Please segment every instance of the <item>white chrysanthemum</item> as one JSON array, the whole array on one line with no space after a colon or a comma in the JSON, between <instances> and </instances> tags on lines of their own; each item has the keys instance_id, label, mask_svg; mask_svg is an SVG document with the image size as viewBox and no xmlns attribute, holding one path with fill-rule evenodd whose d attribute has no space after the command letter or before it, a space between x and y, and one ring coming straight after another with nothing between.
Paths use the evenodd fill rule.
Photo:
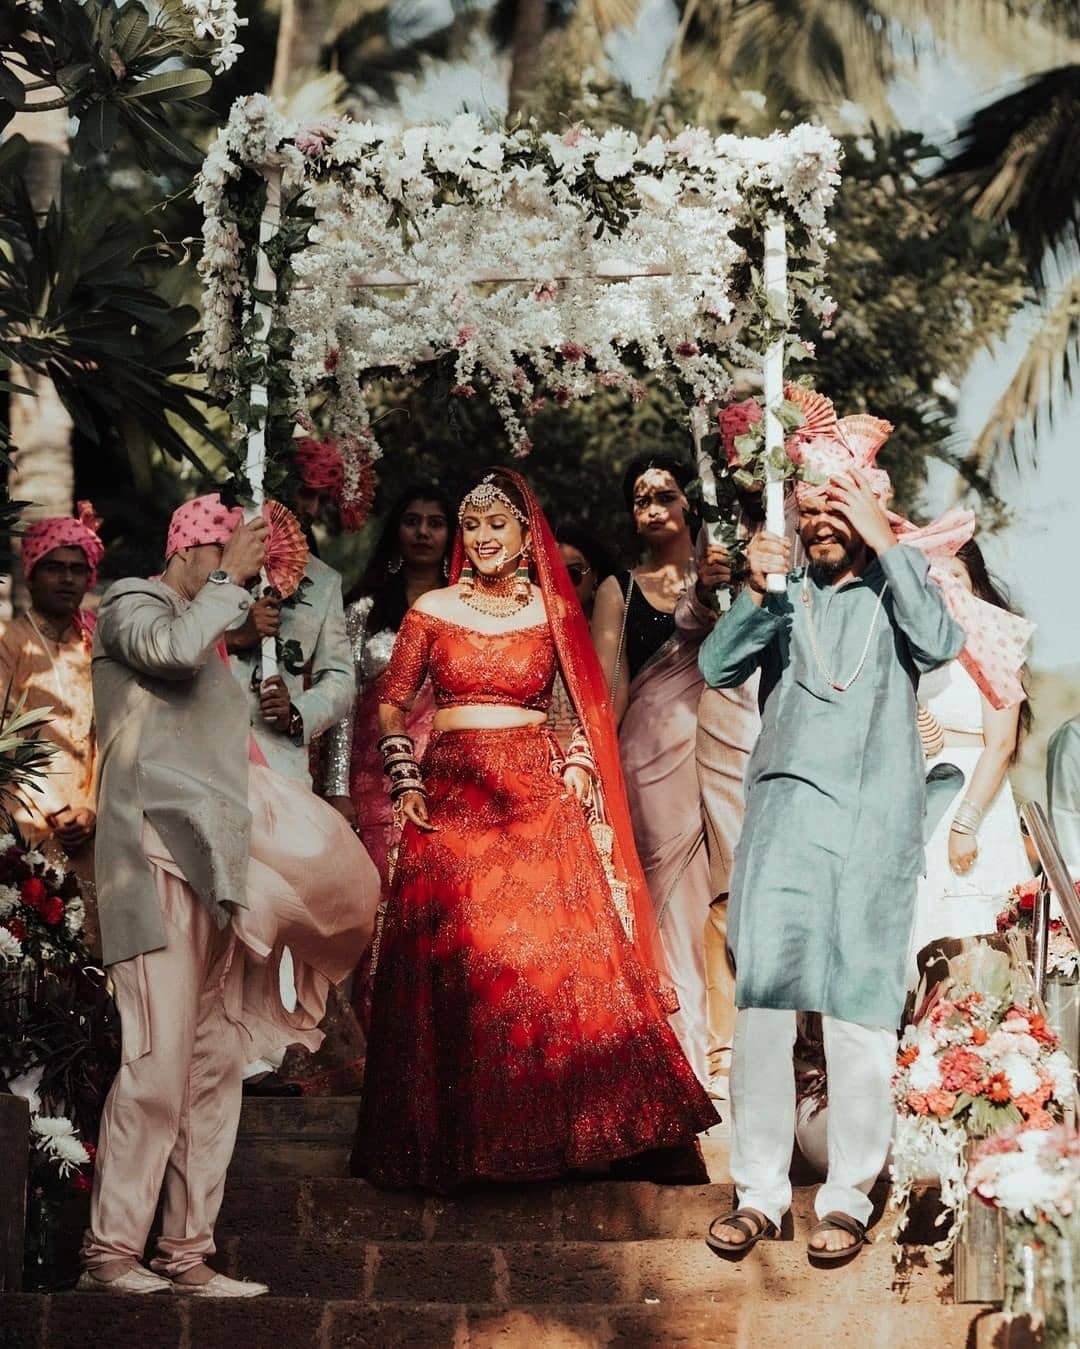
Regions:
<instances>
[{"instance_id":1,"label":"white chrysanthemum","mask_svg":"<svg viewBox=\"0 0 1080 1349\"><path fill-rule=\"evenodd\" d=\"M0 885L0 919L6 918L20 902L20 894L16 888L6 885Z\"/></svg>"},{"instance_id":2,"label":"white chrysanthemum","mask_svg":"<svg viewBox=\"0 0 1080 1349\"><path fill-rule=\"evenodd\" d=\"M54 1117L34 1116L31 1120L31 1131L36 1136L38 1149L57 1163L61 1176L67 1176L74 1170L88 1163L90 1158L71 1121L65 1117Z\"/></svg>"},{"instance_id":3,"label":"white chrysanthemum","mask_svg":"<svg viewBox=\"0 0 1080 1349\"><path fill-rule=\"evenodd\" d=\"M1009 1083L1013 1097L1029 1095L1037 1091L1040 1084L1039 1076L1031 1062L1020 1054L1009 1054L1003 1058L1000 1066Z\"/></svg>"},{"instance_id":4,"label":"white chrysanthemum","mask_svg":"<svg viewBox=\"0 0 1080 1349\"><path fill-rule=\"evenodd\" d=\"M6 852L16 845L16 840L13 834L9 833L0 835L0 853Z\"/></svg>"},{"instance_id":5,"label":"white chrysanthemum","mask_svg":"<svg viewBox=\"0 0 1080 1349\"><path fill-rule=\"evenodd\" d=\"M42 1138L51 1140L61 1137L72 1137L75 1133L75 1127L71 1120L66 1117L60 1116L51 1117L38 1115L31 1120L31 1130Z\"/></svg>"},{"instance_id":6,"label":"white chrysanthemum","mask_svg":"<svg viewBox=\"0 0 1080 1349\"><path fill-rule=\"evenodd\" d=\"M941 1086L941 1078L938 1060L931 1054L921 1051L919 1055L907 1069L909 1089L922 1093Z\"/></svg>"},{"instance_id":7,"label":"white chrysanthemum","mask_svg":"<svg viewBox=\"0 0 1080 1349\"><path fill-rule=\"evenodd\" d=\"M81 933L84 927L86 914L84 902L81 898L76 897L66 903L64 917L64 929L69 937L74 937Z\"/></svg>"},{"instance_id":8,"label":"white chrysanthemum","mask_svg":"<svg viewBox=\"0 0 1080 1349\"><path fill-rule=\"evenodd\" d=\"M1076 1070L1068 1054L1064 1051L1059 1049L1050 1054L1043 1066L1053 1082L1055 1099L1064 1102L1070 1099L1076 1083Z\"/></svg>"},{"instance_id":9,"label":"white chrysanthemum","mask_svg":"<svg viewBox=\"0 0 1080 1349\"><path fill-rule=\"evenodd\" d=\"M38 850L33 849L27 851L24 855L24 859L27 865L32 868L45 867L47 863L45 856Z\"/></svg>"},{"instance_id":10,"label":"white chrysanthemum","mask_svg":"<svg viewBox=\"0 0 1080 1349\"><path fill-rule=\"evenodd\" d=\"M0 926L0 962L6 964L17 963L22 959L23 951L21 943L6 927Z\"/></svg>"}]
</instances>

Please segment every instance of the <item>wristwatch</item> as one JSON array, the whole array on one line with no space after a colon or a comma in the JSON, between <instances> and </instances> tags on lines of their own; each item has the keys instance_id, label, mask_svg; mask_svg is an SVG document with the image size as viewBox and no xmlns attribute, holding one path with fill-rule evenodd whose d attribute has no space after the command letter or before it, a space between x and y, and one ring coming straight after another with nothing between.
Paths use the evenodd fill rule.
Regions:
<instances>
[{"instance_id":1,"label":"wristwatch","mask_svg":"<svg viewBox=\"0 0 1080 1349\"><path fill-rule=\"evenodd\" d=\"M290 715L287 735L296 746L302 746L304 737L304 725L302 715L295 706L290 705Z\"/></svg>"},{"instance_id":2,"label":"wristwatch","mask_svg":"<svg viewBox=\"0 0 1080 1349\"><path fill-rule=\"evenodd\" d=\"M226 571L220 568L216 568L209 573L206 579L210 583L218 585L232 584L232 579Z\"/></svg>"}]
</instances>

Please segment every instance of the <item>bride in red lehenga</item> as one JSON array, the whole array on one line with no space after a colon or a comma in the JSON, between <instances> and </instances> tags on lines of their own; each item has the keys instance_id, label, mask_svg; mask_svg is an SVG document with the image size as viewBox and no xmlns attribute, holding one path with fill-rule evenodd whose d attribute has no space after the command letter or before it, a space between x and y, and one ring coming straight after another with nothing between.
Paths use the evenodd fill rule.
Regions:
<instances>
[{"instance_id":1,"label":"bride in red lehenga","mask_svg":"<svg viewBox=\"0 0 1080 1349\"><path fill-rule=\"evenodd\" d=\"M547 522L528 484L515 473L499 468L463 499L449 587L426 593L406 615L382 681L379 714L384 762L397 808L406 821L379 944L356 1164L375 1184L446 1189L475 1180L526 1180L552 1177L661 1148L685 1147L718 1120L665 1019L672 1006L649 896L634 847L607 691L582 612ZM422 767L413 759L404 716L426 677L431 679L438 711ZM579 718L579 729L565 754L544 724L556 673L561 673Z\"/></svg>"}]
</instances>

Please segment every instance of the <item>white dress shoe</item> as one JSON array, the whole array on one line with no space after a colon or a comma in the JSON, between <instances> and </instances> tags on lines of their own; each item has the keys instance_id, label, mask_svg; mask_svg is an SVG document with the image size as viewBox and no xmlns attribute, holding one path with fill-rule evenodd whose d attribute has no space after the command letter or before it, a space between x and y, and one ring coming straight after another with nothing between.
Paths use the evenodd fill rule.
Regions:
<instances>
[{"instance_id":1,"label":"white dress shoe","mask_svg":"<svg viewBox=\"0 0 1080 1349\"><path fill-rule=\"evenodd\" d=\"M76 1285L76 1291L131 1295L140 1295L167 1292L172 1286L169 1280L160 1277L139 1265L134 1265L117 1276L108 1280L96 1276L89 1270L83 1270Z\"/></svg>"},{"instance_id":2,"label":"white dress shoe","mask_svg":"<svg viewBox=\"0 0 1080 1349\"><path fill-rule=\"evenodd\" d=\"M227 1298L248 1298L262 1296L269 1293L268 1285L260 1283L233 1279L220 1273L215 1273L211 1279L204 1283L183 1282L176 1280L171 1281L170 1285L174 1293L198 1297Z\"/></svg>"}]
</instances>

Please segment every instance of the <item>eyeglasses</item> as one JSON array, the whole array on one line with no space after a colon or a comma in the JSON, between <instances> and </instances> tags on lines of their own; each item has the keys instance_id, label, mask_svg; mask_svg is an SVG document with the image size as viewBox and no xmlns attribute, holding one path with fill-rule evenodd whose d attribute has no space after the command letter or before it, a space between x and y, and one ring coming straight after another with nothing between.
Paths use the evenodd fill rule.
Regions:
<instances>
[{"instance_id":1,"label":"eyeglasses","mask_svg":"<svg viewBox=\"0 0 1080 1349\"><path fill-rule=\"evenodd\" d=\"M591 567L587 565L579 563L567 563L566 569L571 580L574 585L578 585L582 581L583 577L591 571Z\"/></svg>"},{"instance_id":2,"label":"eyeglasses","mask_svg":"<svg viewBox=\"0 0 1080 1349\"><path fill-rule=\"evenodd\" d=\"M90 573L89 565L85 563L69 563L52 560L47 560L39 563L35 570L53 579L59 579L67 575L76 580L84 580L88 578Z\"/></svg>"}]
</instances>

